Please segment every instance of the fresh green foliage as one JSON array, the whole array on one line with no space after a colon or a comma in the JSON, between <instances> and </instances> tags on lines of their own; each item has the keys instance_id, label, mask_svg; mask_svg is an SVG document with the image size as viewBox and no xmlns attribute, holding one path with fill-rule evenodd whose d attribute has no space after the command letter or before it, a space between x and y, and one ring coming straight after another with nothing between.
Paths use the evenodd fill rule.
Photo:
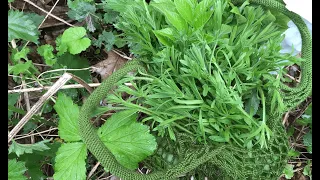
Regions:
<instances>
[{"instance_id":1,"label":"fresh green foliage","mask_svg":"<svg viewBox=\"0 0 320 180\"><path fill-rule=\"evenodd\" d=\"M44 140L39 142L38 142L34 144L20 144L13 141L10 147L9 148L9 153L14 152L18 157L23 154L26 153L33 153L33 150L42 151L49 149L49 147L44 143L47 143L51 141L49 140Z\"/></svg>"},{"instance_id":2,"label":"fresh green foliage","mask_svg":"<svg viewBox=\"0 0 320 180\"><path fill-rule=\"evenodd\" d=\"M266 147L268 141L273 134L268 126L267 115L281 111L284 107L279 88L281 83L280 79L282 72L280 67L296 63L303 61L288 54L280 54L281 44L283 38L279 38L284 30L279 30L276 20L276 16L260 7L247 6L247 1L238 8L226 0L209 1L205 0L201 1L159 0L151 1L149 6L142 0L133 1L129 6L127 1L107 0L105 6L119 13L118 20L115 26L126 34L125 38L132 52L138 56L144 58L148 68L148 75L140 71L136 78L129 77L118 83L117 95L111 94L107 97L108 102L116 104L120 107L140 111L148 115L143 121L148 123L154 131L158 131L158 136L169 136L172 140L176 140L175 133L187 133L191 135L198 141L204 143L218 143L225 142L249 148L258 144L262 147ZM123 100L121 95L124 91L133 96L127 100ZM122 82L131 82L136 89L125 87ZM270 73L277 70L279 77ZM143 105L137 107L136 102ZM271 113L267 107L271 107Z\"/></svg>"},{"instance_id":3,"label":"fresh green foliage","mask_svg":"<svg viewBox=\"0 0 320 180\"><path fill-rule=\"evenodd\" d=\"M79 20L77 21L82 21L86 18L91 14L94 14L96 10L95 6L93 4L80 0L68 0L68 6L70 9L68 12L68 16L72 19Z\"/></svg>"},{"instance_id":4,"label":"fresh green foliage","mask_svg":"<svg viewBox=\"0 0 320 180\"><path fill-rule=\"evenodd\" d=\"M306 147L309 153L312 153L312 103L309 104L309 105L302 116L298 119L296 121L297 124L304 126L309 126L310 129L308 131L303 137L303 143Z\"/></svg>"},{"instance_id":5,"label":"fresh green foliage","mask_svg":"<svg viewBox=\"0 0 320 180\"><path fill-rule=\"evenodd\" d=\"M53 54L53 50L54 50L53 46L49 45L50 44L46 44L41 46L40 45L37 50L40 55L44 58L46 64L50 66L54 65L56 63L57 59L55 55Z\"/></svg>"},{"instance_id":6,"label":"fresh green foliage","mask_svg":"<svg viewBox=\"0 0 320 180\"><path fill-rule=\"evenodd\" d=\"M24 14L28 16L30 20L34 22L35 26L37 27L41 24L45 17L46 16L39 15L35 13L25 12Z\"/></svg>"},{"instance_id":7,"label":"fresh green foliage","mask_svg":"<svg viewBox=\"0 0 320 180\"><path fill-rule=\"evenodd\" d=\"M61 138L69 142L77 141L81 140L81 138L79 134L79 128L77 122L79 111L79 107L75 104L73 103L71 99L64 94L63 93L59 93L56 102L54 106L55 111L56 111L60 118L58 128L59 129L58 133Z\"/></svg>"},{"instance_id":8,"label":"fresh green foliage","mask_svg":"<svg viewBox=\"0 0 320 180\"><path fill-rule=\"evenodd\" d=\"M306 146L309 153L312 153L312 131L309 131L308 133L303 136L303 144Z\"/></svg>"},{"instance_id":9,"label":"fresh green foliage","mask_svg":"<svg viewBox=\"0 0 320 180\"><path fill-rule=\"evenodd\" d=\"M110 149L118 161L127 168L133 169L137 168L138 162L144 160L147 156L151 155L156 148L157 145L154 137L149 132L149 127L136 122L137 116L136 111L129 110L119 112L113 115L107 120L105 124L98 129L98 134L107 147ZM85 168L86 148L84 143L75 141L81 141L77 122L79 114L79 107L72 102L71 98L61 93L59 93L54 109L56 110L60 118L59 123L59 136L63 139L68 142L60 147L57 153L55 168L56 172L54 176L56 178L66 178L76 177L81 180L84 176L86 171ZM76 171L75 168L79 168Z\"/></svg>"},{"instance_id":10,"label":"fresh green foliage","mask_svg":"<svg viewBox=\"0 0 320 180\"><path fill-rule=\"evenodd\" d=\"M298 157L300 154L301 153L292 149L288 152L288 156L291 157Z\"/></svg>"},{"instance_id":11,"label":"fresh green foliage","mask_svg":"<svg viewBox=\"0 0 320 180\"><path fill-rule=\"evenodd\" d=\"M54 164L54 160L56 152L60 146L61 145L59 142L55 141L52 143L46 143L49 148L49 149L41 151L34 150L31 154L27 153L24 154L17 158L20 162L21 161L25 162L25 167L27 168L27 172L28 176L32 179L45 179L46 177L42 171L41 170L43 165L48 164L46 163ZM11 152L8 156L10 159L15 158L16 154Z\"/></svg>"},{"instance_id":12,"label":"fresh green foliage","mask_svg":"<svg viewBox=\"0 0 320 180\"><path fill-rule=\"evenodd\" d=\"M293 165L289 164L288 163L285 167L285 169L283 171L284 174L286 179L291 179L294 175Z\"/></svg>"},{"instance_id":13,"label":"fresh green foliage","mask_svg":"<svg viewBox=\"0 0 320 180\"><path fill-rule=\"evenodd\" d=\"M8 0L8 3L14 2L14 0Z\"/></svg>"},{"instance_id":14,"label":"fresh green foliage","mask_svg":"<svg viewBox=\"0 0 320 180\"><path fill-rule=\"evenodd\" d=\"M26 180L27 178L23 175L27 169L26 170L25 164L24 162L16 161L16 159L11 159L10 161L9 159L8 166L8 180Z\"/></svg>"},{"instance_id":15,"label":"fresh green foliage","mask_svg":"<svg viewBox=\"0 0 320 180\"><path fill-rule=\"evenodd\" d=\"M27 60L29 61L19 63L13 66L8 65L8 74L19 75L20 73L27 74L31 75L32 73L31 71L35 69L35 68L31 60Z\"/></svg>"},{"instance_id":16,"label":"fresh green foliage","mask_svg":"<svg viewBox=\"0 0 320 180\"><path fill-rule=\"evenodd\" d=\"M25 13L15 10L9 10L8 13L8 42L10 42L14 39L22 39L28 41L30 41L36 43L38 42L38 37L39 33L37 27L33 21L29 19L29 16L24 14Z\"/></svg>"},{"instance_id":17,"label":"fresh green foliage","mask_svg":"<svg viewBox=\"0 0 320 180\"><path fill-rule=\"evenodd\" d=\"M93 41L93 45L97 47L101 48L101 45L104 44L104 45L108 52L109 51L111 50L115 42L115 37L113 33L111 32L109 32L103 31L102 34L101 33L96 41Z\"/></svg>"},{"instance_id":18,"label":"fresh green foliage","mask_svg":"<svg viewBox=\"0 0 320 180\"><path fill-rule=\"evenodd\" d=\"M57 153L55 160L55 167L54 165L55 173L53 177L53 178L59 180L68 180L72 179L77 180L84 180L86 177L86 166L85 160L87 156L87 152L85 144L81 142L72 142L74 143L70 143L62 144Z\"/></svg>"},{"instance_id":19,"label":"fresh green foliage","mask_svg":"<svg viewBox=\"0 0 320 180\"><path fill-rule=\"evenodd\" d=\"M114 11L108 10L104 10L106 11L103 17L104 22L108 24L110 24L116 22L116 20L118 16L119 13L118 13Z\"/></svg>"},{"instance_id":20,"label":"fresh green foliage","mask_svg":"<svg viewBox=\"0 0 320 180\"><path fill-rule=\"evenodd\" d=\"M88 68L89 66L88 60L85 58L78 55L74 55L67 53L64 54L58 57L57 62L54 66L55 69L61 68L76 69ZM72 71L72 75L73 74L77 76L86 82L91 82L91 78L89 69L85 70Z\"/></svg>"},{"instance_id":21,"label":"fresh green foliage","mask_svg":"<svg viewBox=\"0 0 320 180\"><path fill-rule=\"evenodd\" d=\"M74 54L78 54L85 50L90 46L91 42L90 38L84 37L86 35L86 31L85 28L81 27L71 27L64 31L64 32L61 37L59 37L56 39L57 49L59 51L58 55L61 55L65 53L66 52L68 52L74 55Z\"/></svg>"},{"instance_id":22,"label":"fresh green foliage","mask_svg":"<svg viewBox=\"0 0 320 180\"><path fill-rule=\"evenodd\" d=\"M17 49L13 49L11 56L11 59L16 63L18 63L21 59L28 60L27 56L30 52L30 49L26 47L26 48L21 49L20 51Z\"/></svg>"},{"instance_id":23,"label":"fresh green foliage","mask_svg":"<svg viewBox=\"0 0 320 180\"><path fill-rule=\"evenodd\" d=\"M15 105L17 101L20 96L20 94L18 93L11 93L13 94L8 94L8 109L9 107L9 106L13 106ZM9 109L8 110L8 119L12 119L11 118L13 114L13 111Z\"/></svg>"},{"instance_id":24,"label":"fresh green foliage","mask_svg":"<svg viewBox=\"0 0 320 180\"><path fill-rule=\"evenodd\" d=\"M308 161L306 166L305 166L303 170L303 174L306 176L309 176L310 178L310 180L312 180L311 164L311 161Z\"/></svg>"},{"instance_id":25,"label":"fresh green foliage","mask_svg":"<svg viewBox=\"0 0 320 180\"><path fill-rule=\"evenodd\" d=\"M125 111L121 111L117 113L112 115L98 131L99 136L104 143L108 148L115 156L116 159L125 167L130 169L134 169L138 168L138 163L153 153L157 146L154 136L150 135L148 126L143 125L137 122L136 123L137 116L137 112L134 110L127 110Z\"/></svg>"}]
</instances>

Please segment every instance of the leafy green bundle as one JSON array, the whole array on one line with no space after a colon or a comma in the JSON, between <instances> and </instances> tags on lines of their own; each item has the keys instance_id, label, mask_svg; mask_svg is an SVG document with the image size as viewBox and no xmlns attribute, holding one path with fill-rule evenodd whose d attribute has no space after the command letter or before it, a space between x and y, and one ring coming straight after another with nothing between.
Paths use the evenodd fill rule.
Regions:
<instances>
[{"instance_id":1,"label":"leafy green bundle","mask_svg":"<svg viewBox=\"0 0 320 180\"><path fill-rule=\"evenodd\" d=\"M120 13L116 26L124 32L125 38L132 52L137 56L145 59L148 73L139 72L137 76L126 77L119 84L116 93L108 96L108 102L130 109L135 109L149 115L141 121L148 123L159 136L169 136L172 140L176 139L176 133L187 133L200 143L230 143L249 148L257 144L265 148L272 133L268 127L267 114L272 114L284 108L279 90L279 86L282 76L282 67L294 63L300 63L301 59L285 54L280 54L283 26L286 21L283 16L265 9L259 6L249 6L247 1L239 7L234 6L230 1L224 0L213 1L209 0L198 1L194 0L154 0L148 5L144 0L127 1L106 0L105 6ZM122 99L122 91L132 95L129 99ZM131 82L134 88L123 85L124 82Z\"/></svg>"}]
</instances>

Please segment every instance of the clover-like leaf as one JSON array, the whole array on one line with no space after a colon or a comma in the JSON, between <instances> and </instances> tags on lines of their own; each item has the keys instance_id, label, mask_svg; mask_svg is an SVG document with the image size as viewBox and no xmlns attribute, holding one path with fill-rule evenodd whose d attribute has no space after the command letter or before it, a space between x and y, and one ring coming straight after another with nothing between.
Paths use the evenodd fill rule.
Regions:
<instances>
[{"instance_id":1,"label":"clover-like leaf","mask_svg":"<svg viewBox=\"0 0 320 180\"><path fill-rule=\"evenodd\" d=\"M83 36L87 35L86 34L86 32L85 28L81 27L71 27L64 31L64 32L61 37L61 39L57 39L57 50L61 51L60 55L68 51L69 52L72 54L78 54L85 50L90 46L91 42L89 38Z\"/></svg>"},{"instance_id":2,"label":"clover-like leaf","mask_svg":"<svg viewBox=\"0 0 320 180\"><path fill-rule=\"evenodd\" d=\"M136 123L137 115L136 110L124 110L126 111L121 111L113 115L108 119L104 125L99 128L98 133L99 136L103 142L112 153L118 161L121 164L125 167L130 169L134 169L138 167L138 163L153 153L157 146L155 139L149 132L149 127L137 122Z\"/></svg>"}]
</instances>

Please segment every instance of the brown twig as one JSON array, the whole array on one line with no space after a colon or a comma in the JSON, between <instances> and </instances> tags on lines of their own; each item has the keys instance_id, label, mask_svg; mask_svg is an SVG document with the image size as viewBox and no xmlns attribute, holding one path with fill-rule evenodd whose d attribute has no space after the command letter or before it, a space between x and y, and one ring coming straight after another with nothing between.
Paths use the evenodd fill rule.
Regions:
<instances>
[{"instance_id":1,"label":"brown twig","mask_svg":"<svg viewBox=\"0 0 320 180\"><path fill-rule=\"evenodd\" d=\"M71 78L80 84L91 94L93 92L93 88L92 88L83 80L77 76L70 73L67 73L73 77Z\"/></svg>"},{"instance_id":2,"label":"brown twig","mask_svg":"<svg viewBox=\"0 0 320 180\"><path fill-rule=\"evenodd\" d=\"M47 14L41 23L38 27L38 30L40 28L49 15L51 15L51 13L56 6L59 1L59 0L56 1L56 2L51 9Z\"/></svg>"},{"instance_id":3,"label":"brown twig","mask_svg":"<svg viewBox=\"0 0 320 180\"><path fill-rule=\"evenodd\" d=\"M26 106L27 112L30 111L31 108L30 107L29 95L28 92L24 92L23 95L24 93L24 99ZM24 78L23 80L23 75L24 74L20 73L21 80L23 89L27 88L26 85ZM31 136L31 143L34 144L35 142L34 136Z\"/></svg>"},{"instance_id":4,"label":"brown twig","mask_svg":"<svg viewBox=\"0 0 320 180\"><path fill-rule=\"evenodd\" d=\"M13 138L21 129L36 112L37 112L47 99L48 99L55 93L67 82L73 77L69 75L71 74L65 73L45 94L41 97L27 113L18 123L9 133L8 136L8 143L10 143L10 142Z\"/></svg>"},{"instance_id":5,"label":"brown twig","mask_svg":"<svg viewBox=\"0 0 320 180\"><path fill-rule=\"evenodd\" d=\"M41 8L29 0L23 0L26 2L35 7L43 12L47 13L48 14L50 15L48 16L50 16L68 25L72 27L73 27L75 26L58 17L52 14L50 14L49 13L49 12Z\"/></svg>"},{"instance_id":6,"label":"brown twig","mask_svg":"<svg viewBox=\"0 0 320 180\"><path fill-rule=\"evenodd\" d=\"M97 162L99 163L95 163L97 164L92 168L87 177L87 180L91 177L96 170L100 164L100 162Z\"/></svg>"},{"instance_id":7,"label":"brown twig","mask_svg":"<svg viewBox=\"0 0 320 180\"><path fill-rule=\"evenodd\" d=\"M13 93L17 93L30 92L46 90L50 89L53 86L46 86L42 87L36 88L31 88L15 90L8 90L8 94ZM83 88L85 87L81 84L73 84L71 85L65 85L60 88L61 89L68 89L79 88ZM87 85L91 87L96 87L100 86L101 83L91 83Z\"/></svg>"}]
</instances>

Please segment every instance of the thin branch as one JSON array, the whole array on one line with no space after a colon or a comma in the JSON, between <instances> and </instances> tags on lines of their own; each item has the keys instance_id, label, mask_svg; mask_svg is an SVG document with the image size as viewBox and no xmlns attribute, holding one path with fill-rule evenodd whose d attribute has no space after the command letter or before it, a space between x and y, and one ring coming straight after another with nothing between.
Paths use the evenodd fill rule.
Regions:
<instances>
[{"instance_id":1,"label":"thin branch","mask_svg":"<svg viewBox=\"0 0 320 180\"><path fill-rule=\"evenodd\" d=\"M68 25L72 27L73 27L75 26L58 17L52 14L50 14L49 13L49 12L41 8L29 0L23 0L26 2L35 7L43 12L47 13L48 14L50 15L48 16L50 16Z\"/></svg>"},{"instance_id":2,"label":"thin branch","mask_svg":"<svg viewBox=\"0 0 320 180\"><path fill-rule=\"evenodd\" d=\"M15 93L32 92L37 91L41 91L50 89L53 86L46 86L42 87L36 88L31 88L15 90L8 90L8 94ZM80 84L73 84L71 85L65 85L60 88L61 89L69 89L80 88L84 88L84 86ZM96 87L100 86L101 83L91 83L89 84L87 85L91 87ZM132 86L132 84L130 83L123 83L127 86Z\"/></svg>"},{"instance_id":3,"label":"thin branch","mask_svg":"<svg viewBox=\"0 0 320 180\"><path fill-rule=\"evenodd\" d=\"M51 9L47 14L41 23L38 27L38 30L40 28L45 21L50 14L51 16L51 13L59 1L59 0L56 1L56 2Z\"/></svg>"},{"instance_id":4,"label":"thin branch","mask_svg":"<svg viewBox=\"0 0 320 180\"><path fill-rule=\"evenodd\" d=\"M50 89L53 86L46 86L42 87L36 88L31 88L15 90L8 90L8 94L13 93L19 93L28 92L41 91ZM61 89L69 89L80 88L84 88L84 86L80 84L73 84L71 85L65 85L60 88ZM87 85L91 87L96 87L100 86L101 83L91 83Z\"/></svg>"},{"instance_id":5,"label":"thin branch","mask_svg":"<svg viewBox=\"0 0 320 180\"><path fill-rule=\"evenodd\" d=\"M83 80L77 76L70 73L69 74L73 77L71 78L80 84L91 94L93 91L93 89Z\"/></svg>"},{"instance_id":6,"label":"thin branch","mask_svg":"<svg viewBox=\"0 0 320 180\"><path fill-rule=\"evenodd\" d=\"M13 140L16 140L21 139L32 136L41 134L46 132L50 132L54 130L57 130L59 128L51 128L53 129L49 129L41 132L29 134L27 135L19 135L22 137L18 137Z\"/></svg>"},{"instance_id":7,"label":"thin branch","mask_svg":"<svg viewBox=\"0 0 320 180\"><path fill-rule=\"evenodd\" d=\"M18 123L10 132L8 135L8 143L10 143L10 142L13 138L22 128L35 113L37 112L47 99L48 99L54 94L67 82L73 77L69 74L65 73L41 98L37 101L31 109L31 110L27 112L27 113Z\"/></svg>"},{"instance_id":8,"label":"thin branch","mask_svg":"<svg viewBox=\"0 0 320 180\"><path fill-rule=\"evenodd\" d=\"M96 163L96 164L91 170L87 177L87 180L91 177L96 170L100 164L100 162Z\"/></svg>"}]
</instances>

